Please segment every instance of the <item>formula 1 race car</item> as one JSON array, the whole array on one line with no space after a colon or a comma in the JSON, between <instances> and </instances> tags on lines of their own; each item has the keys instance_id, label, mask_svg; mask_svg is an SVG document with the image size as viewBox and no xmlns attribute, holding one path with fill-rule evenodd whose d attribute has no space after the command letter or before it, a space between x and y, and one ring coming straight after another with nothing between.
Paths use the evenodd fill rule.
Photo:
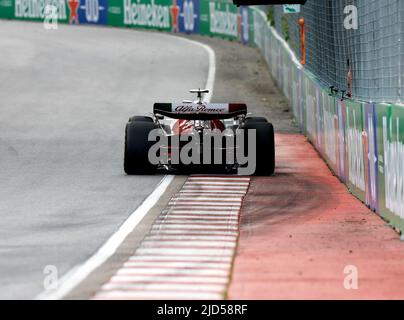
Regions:
<instances>
[{"instance_id":1,"label":"formula 1 race car","mask_svg":"<svg viewBox=\"0 0 404 320\"><path fill-rule=\"evenodd\" d=\"M155 103L152 114L148 116L132 116L126 125L124 160L124 170L128 175L153 174L159 169L163 169L171 171L188 170L195 171L214 171L221 170L230 173L236 169L240 175L270 175L274 173L275 167L275 149L273 125L263 117L252 117L247 114L247 104L233 103L208 103L203 101L202 97L208 90L193 89L189 92L197 94L197 101L183 101L179 103Z\"/></svg>"}]
</instances>

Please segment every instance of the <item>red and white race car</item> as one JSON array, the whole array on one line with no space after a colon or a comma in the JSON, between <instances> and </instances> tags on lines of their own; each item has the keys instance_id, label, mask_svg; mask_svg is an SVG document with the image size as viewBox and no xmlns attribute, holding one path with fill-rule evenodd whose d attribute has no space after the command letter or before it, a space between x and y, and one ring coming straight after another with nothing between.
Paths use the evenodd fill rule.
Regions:
<instances>
[{"instance_id":1,"label":"red and white race car","mask_svg":"<svg viewBox=\"0 0 404 320\"><path fill-rule=\"evenodd\" d=\"M274 173L275 164L274 126L262 117L252 117L247 114L247 105L240 103L208 103L202 100L203 94L210 91L197 89L189 91L197 94L197 101L185 101L177 103L155 103L151 116L132 116L126 126L124 160L124 171L128 174L153 174L159 169L174 171L187 169L192 171L199 170L207 171L218 170L229 172L236 170L243 175L270 175Z\"/></svg>"}]
</instances>

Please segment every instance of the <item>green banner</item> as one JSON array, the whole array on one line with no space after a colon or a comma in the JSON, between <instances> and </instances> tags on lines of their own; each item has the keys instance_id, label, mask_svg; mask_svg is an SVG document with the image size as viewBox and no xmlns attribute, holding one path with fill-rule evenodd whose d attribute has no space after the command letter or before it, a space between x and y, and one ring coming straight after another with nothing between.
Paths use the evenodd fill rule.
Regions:
<instances>
[{"instance_id":1,"label":"green banner","mask_svg":"<svg viewBox=\"0 0 404 320\"><path fill-rule=\"evenodd\" d=\"M225 38L234 39L238 39L239 35L239 11L238 7L227 1L214 1L200 0L200 33L204 35L217 36Z\"/></svg>"},{"instance_id":2,"label":"green banner","mask_svg":"<svg viewBox=\"0 0 404 320\"><path fill-rule=\"evenodd\" d=\"M58 22L67 22L70 14L66 0L13 0L14 4L14 16L16 19L36 21L43 21L45 17L45 6L50 5L57 7ZM5 0L0 0L1 1Z\"/></svg>"},{"instance_id":3,"label":"green banner","mask_svg":"<svg viewBox=\"0 0 404 320\"><path fill-rule=\"evenodd\" d=\"M3 18L10 19L14 18L14 0L0 0L0 18Z\"/></svg>"},{"instance_id":4,"label":"green banner","mask_svg":"<svg viewBox=\"0 0 404 320\"><path fill-rule=\"evenodd\" d=\"M363 201L367 200L366 199L365 171L364 154L363 120L363 106L361 103L350 100L346 100L346 149L347 177L348 177L347 182L349 188L354 195Z\"/></svg>"},{"instance_id":5,"label":"green banner","mask_svg":"<svg viewBox=\"0 0 404 320\"><path fill-rule=\"evenodd\" d=\"M172 19L171 14L171 9L173 2L172 0L109 0L108 5L108 24L115 26L137 27L142 28L164 30L171 30L171 23Z\"/></svg>"},{"instance_id":6,"label":"green banner","mask_svg":"<svg viewBox=\"0 0 404 320\"><path fill-rule=\"evenodd\" d=\"M249 45L251 46L255 46L254 40L255 38L254 18L254 16L253 11L251 7L248 7L248 11L249 29ZM205 0L201 0L203 1Z\"/></svg>"},{"instance_id":7,"label":"green banner","mask_svg":"<svg viewBox=\"0 0 404 320\"><path fill-rule=\"evenodd\" d=\"M379 206L381 215L387 219L394 226L404 229L404 205L404 183L403 179L404 175L404 110L403 106L396 106L381 104L376 106L377 118L377 137L378 159L379 191Z\"/></svg>"}]
</instances>

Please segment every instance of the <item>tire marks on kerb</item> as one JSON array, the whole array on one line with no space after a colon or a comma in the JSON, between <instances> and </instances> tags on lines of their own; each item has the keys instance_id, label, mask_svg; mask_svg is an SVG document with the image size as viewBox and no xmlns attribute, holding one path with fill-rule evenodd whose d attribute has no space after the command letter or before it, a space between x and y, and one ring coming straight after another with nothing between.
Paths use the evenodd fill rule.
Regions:
<instances>
[{"instance_id":1,"label":"tire marks on kerb","mask_svg":"<svg viewBox=\"0 0 404 320\"><path fill-rule=\"evenodd\" d=\"M223 299L229 281L231 266L237 242L239 225L239 216L243 198L248 190L250 178L246 177L220 176L190 176L180 191L171 198L167 206L159 215L152 226L150 231L134 254L101 289L93 299Z\"/></svg>"}]
</instances>

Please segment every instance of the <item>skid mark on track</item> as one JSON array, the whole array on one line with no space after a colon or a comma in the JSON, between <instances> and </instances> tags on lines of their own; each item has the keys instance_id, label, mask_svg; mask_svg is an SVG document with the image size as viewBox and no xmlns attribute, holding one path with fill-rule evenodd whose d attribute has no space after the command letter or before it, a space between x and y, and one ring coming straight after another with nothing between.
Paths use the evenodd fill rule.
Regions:
<instances>
[{"instance_id":1,"label":"skid mark on track","mask_svg":"<svg viewBox=\"0 0 404 320\"><path fill-rule=\"evenodd\" d=\"M190 176L185 183L181 190L172 197L167 206L159 215L152 226L150 231L134 254L128 260L96 294L93 299L223 299L229 282L231 267L239 232L239 218L242 201L249 187L250 178L246 177L224 176Z\"/></svg>"}]
</instances>

